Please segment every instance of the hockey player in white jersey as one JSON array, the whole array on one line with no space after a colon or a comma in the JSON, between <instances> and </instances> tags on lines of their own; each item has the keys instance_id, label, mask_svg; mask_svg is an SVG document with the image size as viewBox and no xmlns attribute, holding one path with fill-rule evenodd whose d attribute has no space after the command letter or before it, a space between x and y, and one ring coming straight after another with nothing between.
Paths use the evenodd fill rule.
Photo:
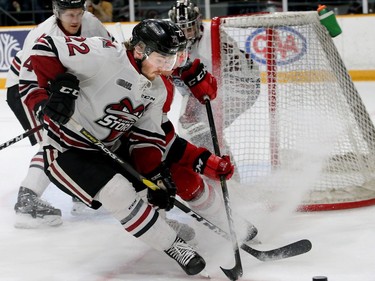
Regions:
<instances>
[{"instance_id":1,"label":"hockey player in white jersey","mask_svg":"<svg viewBox=\"0 0 375 281\"><path fill-rule=\"evenodd\" d=\"M201 215L225 229L227 225L226 215L224 211L224 206L219 194L213 185L201 176L198 171L189 166L183 164L185 158L195 153L203 153L206 149L197 147L188 142L179 136L175 131L173 124L169 119L167 114L170 110L174 97L174 91L167 91L168 95L163 108L163 120L162 127L166 135L166 149L163 155L163 162L170 170L172 178L177 188L177 195L189 204L192 209ZM186 37L182 31L178 26L173 25L180 43L179 49L177 53L177 60L173 71L162 72L167 79L165 79L165 84L167 88L175 89L174 80L172 74L175 69L183 68L183 77L190 77L190 81L189 85L193 88L192 93L197 100L202 101L204 96L209 97L213 101L216 97L217 89L216 80L208 71L196 72L196 70L191 64L187 64L189 54ZM152 147L146 143L143 135L138 132L132 134L129 142L130 150L130 157L135 168L142 174L146 174L151 170L156 169L156 167L151 167L154 155ZM241 226L239 229L239 238L245 242L252 240L257 234L257 228L237 215L236 218ZM174 227L181 237L188 241L193 240L195 235L194 229L188 225L181 223L176 220L166 218L167 222ZM218 181L218 176L215 172L207 175L206 176L214 181ZM213 157L208 161L208 165L212 165L213 161L220 161L220 158ZM196 79L197 76L204 79Z\"/></svg>"},{"instance_id":2,"label":"hockey player in white jersey","mask_svg":"<svg viewBox=\"0 0 375 281\"><path fill-rule=\"evenodd\" d=\"M30 54L33 44L41 37L49 35L60 36L72 35L90 37L95 36L99 36L111 39L112 37L101 22L90 13L84 11L85 0L52 0L54 15L49 18L30 31L25 40L23 48L15 57L8 73L7 85L7 102L26 131L39 125L40 123L38 114L45 101L39 101L38 96L40 95L36 77L30 63ZM40 198L50 182L43 170L43 158L41 148L32 158L27 175L21 183L16 204L15 205L16 218L15 227L28 228L43 226L56 226L62 224L61 213L59 209L55 208L45 201ZM38 132L29 138L33 146L42 141L42 131Z\"/></svg>"},{"instance_id":3,"label":"hockey player in white jersey","mask_svg":"<svg viewBox=\"0 0 375 281\"><path fill-rule=\"evenodd\" d=\"M172 209L177 188L169 178L167 169L160 172L161 159L166 148L166 137L162 125L162 110L171 88L165 85L166 78L159 75L163 72L171 70L175 63L179 43L174 30L163 20L144 20L133 28L132 38L126 45L126 50L121 45L102 38L63 37L44 37L34 47L34 53L31 57L31 63L37 75L40 88L46 89L40 99L48 99L43 109L45 130L44 137L44 148L45 170L52 182L63 191L79 198L89 206L95 208L102 206L118 220L129 233L156 249L164 252L178 263L188 275L198 274L205 266L205 261L192 247L179 237L176 233L150 204L166 210ZM127 145L133 134L140 134L150 148L149 153L140 155L146 161L150 155L150 167L158 167L157 170L144 171L145 175L159 183L163 182L165 189L147 190L148 204L140 195L144 190L144 186L135 180L121 167L115 164L71 125L70 118L74 119L98 138L109 148L125 159L129 151ZM196 150L189 154L185 154L184 164L198 170L203 174L230 177L234 170L229 159L216 156L205 150Z\"/></svg>"},{"instance_id":4,"label":"hockey player in white jersey","mask_svg":"<svg viewBox=\"0 0 375 281\"><path fill-rule=\"evenodd\" d=\"M198 6L189 0L177 0L168 13L170 20L178 25L184 32L190 46L189 55L194 67L198 70L206 67L208 71L212 72L212 66L210 53L211 45L210 25L202 23L202 16ZM225 122L224 127L228 126L244 111L251 107L258 97L260 88L260 75L259 68L252 60L249 55L240 50L234 41L228 38L228 42L222 42L233 54L232 62L236 64L227 66L231 75L235 76L236 80L243 81L243 84L236 88L224 89L233 92L233 95L227 95L220 97L225 104L227 98L232 100L238 98L238 103L242 107L235 112L231 112L230 116L224 120ZM191 91L180 79L187 80L186 77L180 77L174 73L174 80L179 91L183 96L183 100L180 114L178 132L185 138L200 146L204 146L211 149L212 143L204 106L201 105L197 99L192 96ZM230 153L229 148L225 148L226 152ZM220 113L218 118L223 119Z\"/></svg>"}]
</instances>

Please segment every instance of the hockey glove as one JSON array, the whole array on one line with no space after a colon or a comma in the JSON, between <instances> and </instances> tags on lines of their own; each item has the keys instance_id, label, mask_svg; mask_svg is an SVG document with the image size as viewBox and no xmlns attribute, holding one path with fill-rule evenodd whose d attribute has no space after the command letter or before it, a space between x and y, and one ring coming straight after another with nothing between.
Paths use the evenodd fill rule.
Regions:
<instances>
[{"instance_id":1,"label":"hockey glove","mask_svg":"<svg viewBox=\"0 0 375 281\"><path fill-rule=\"evenodd\" d=\"M153 205L165 210L168 211L173 208L176 194L176 187L173 181L169 170L163 162L162 164L147 176L147 177L160 188L156 190L148 189L148 195L147 193L148 202Z\"/></svg>"},{"instance_id":2,"label":"hockey glove","mask_svg":"<svg viewBox=\"0 0 375 281\"><path fill-rule=\"evenodd\" d=\"M43 124L44 114L44 110L47 100L43 100L35 105L34 109L34 113L36 117L41 124Z\"/></svg>"},{"instance_id":3,"label":"hockey glove","mask_svg":"<svg viewBox=\"0 0 375 281\"><path fill-rule=\"evenodd\" d=\"M209 151L205 151L198 157L194 163L194 171L204 175L211 179L218 180L222 175L228 180L231 178L234 172L234 166L231 162L229 156L225 155L221 157L215 155L210 153Z\"/></svg>"},{"instance_id":4,"label":"hockey glove","mask_svg":"<svg viewBox=\"0 0 375 281\"><path fill-rule=\"evenodd\" d=\"M80 90L79 85L79 81L76 76L68 73L65 73L57 75L56 79L50 82L50 90L51 94L45 106L44 110L44 114L48 116L53 120L61 124L66 124L74 113L75 105L75 101L77 98Z\"/></svg>"},{"instance_id":5,"label":"hockey glove","mask_svg":"<svg viewBox=\"0 0 375 281\"><path fill-rule=\"evenodd\" d=\"M203 104L205 103L205 96L208 96L210 100L215 99L217 94L217 82L216 78L211 75L205 68L204 64L200 62L200 59L195 59L192 64L181 69L181 78L190 89L193 95Z\"/></svg>"}]
</instances>

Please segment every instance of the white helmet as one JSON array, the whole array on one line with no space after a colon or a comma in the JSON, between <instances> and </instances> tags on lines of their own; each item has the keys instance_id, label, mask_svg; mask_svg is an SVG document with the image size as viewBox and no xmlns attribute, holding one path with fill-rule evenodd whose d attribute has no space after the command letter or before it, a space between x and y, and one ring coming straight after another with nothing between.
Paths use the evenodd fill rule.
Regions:
<instances>
[{"instance_id":1,"label":"white helmet","mask_svg":"<svg viewBox=\"0 0 375 281\"><path fill-rule=\"evenodd\" d=\"M188 0L177 0L175 5L169 10L168 15L171 21L177 24L184 32L187 39L193 43L201 38L202 34L202 17L199 8L193 3Z\"/></svg>"}]
</instances>

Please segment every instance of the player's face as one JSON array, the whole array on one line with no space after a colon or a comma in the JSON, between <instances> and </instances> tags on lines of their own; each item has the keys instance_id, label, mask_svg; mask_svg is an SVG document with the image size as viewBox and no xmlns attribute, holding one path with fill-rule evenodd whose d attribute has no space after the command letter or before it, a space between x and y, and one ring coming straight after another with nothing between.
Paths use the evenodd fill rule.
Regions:
<instances>
[{"instance_id":1,"label":"player's face","mask_svg":"<svg viewBox=\"0 0 375 281\"><path fill-rule=\"evenodd\" d=\"M147 56L146 60L147 60L155 67L161 70L162 71L167 71L172 70L176 62L177 56L177 54L171 55L163 55L156 52L153 52Z\"/></svg>"},{"instance_id":2,"label":"player's face","mask_svg":"<svg viewBox=\"0 0 375 281\"><path fill-rule=\"evenodd\" d=\"M162 74L163 71L158 67L149 62L147 59L142 62L142 74L148 79L152 81L158 76Z\"/></svg>"},{"instance_id":3,"label":"player's face","mask_svg":"<svg viewBox=\"0 0 375 281\"><path fill-rule=\"evenodd\" d=\"M186 39L189 40L195 39L195 38L197 35L197 26L196 21L188 21L190 22L182 23L178 24L179 26L184 32Z\"/></svg>"},{"instance_id":4,"label":"player's face","mask_svg":"<svg viewBox=\"0 0 375 281\"><path fill-rule=\"evenodd\" d=\"M74 35L78 32L82 22L83 13L84 13L83 9L79 8L75 9L67 9L61 12L59 18L63 27L65 31L72 35Z\"/></svg>"},{"instance_id":5,"label":"player's face","mask_svg":"<svg viewBox=\"0 0 375 281\"><path fill-rule=\"evenodd\" d=\"M172 70L166 71L162 71L162 75L169 76L173 73L174 70L180 67L182 67L186 64L188 57L188 51L186 48L185 50L177 52L177 56L175 65L174 65Z\"/></svg>"},{"instance_id":6,"label":"player's face","mask_svg":"<svg viewBox=\"0 0 375 281\"><path fill-rule=\"evenodd\" d=\"M175 55L163 55L156 52L152 52L152 53L148 55L144 61L142 63L142 72L149 80L153 80L154 79L165 71L169 71L172 70L176 62L177 57L176 53Z\"/></svg>"},{"instance_id":7,"label":"player's face","mask_svg":"<svg viewBox=\"0 0 375 281\"><path fill-rule=\"evenodd\" d=\"M147 79L151 80L151 81L155 79L156 77L160 75L165 71L171 70L169 69L171 68L166 69L162 60L154 60L153 56L151 56L151 61L150 58L149 60L150 56L142 62L142 74L147 77Z\"/></svg>"}]
</instances>

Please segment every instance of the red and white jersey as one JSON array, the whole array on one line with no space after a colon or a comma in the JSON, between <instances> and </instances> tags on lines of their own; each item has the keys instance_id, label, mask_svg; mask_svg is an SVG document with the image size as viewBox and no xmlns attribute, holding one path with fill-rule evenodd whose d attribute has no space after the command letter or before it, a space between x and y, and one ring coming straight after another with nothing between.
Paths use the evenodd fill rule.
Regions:
<instances>
[{"instance_id":1,"label":"red and white jersey","mask_svg":"<svg viewBox=\"0 0 375 281\"><path fill-rule=\"evenodd\" d=\"M63 30L60 26L56 17L53 15L30 31L25 40L22 52L22 56L18 56L20 60L19 79L18 83L19 85L19 91L23 104L24 104L29 95L40 90L38 87L36 76L30 64L30 55L33 46L39 38L49 35L56 36L66 36ZM89 37L98 36L107 38L113 41L114 39L99 20L89 12L84 12L82 19L81 27L79 36ZM26 115L30 123L31 127L36 127L39 123L33 112L34 108L25 106L24 107ZM12 67L9 71L8 77L12 77L12 84L16 83L17 76ZM40 135L36 135L36 136L40 142Z\"/></svg>"},{"instance_id":2,"label":"red and white jersey","mask_svg":"<svg viewBox=\"0 0 375 281\"><path fill-rule=\"evenodd\" d=\"M22 50L17 52L12 61L11 64L10 68L7 74L6 83L6 88L9 88L18 84L19 84L19 74L21 67Z\"/></svg>"},{"instance_id":3,"label":"red and white jersey","mask_svg":"<svg viewBox=\"0 0 375 281\"><path fill-rule=\"evenodd\" d=\"M75 103L75 111L72 118L108 146L111 146L132 127L132 133L145 140L151 145L158 147L162 150L165 145L165 135L161 128L162 120L162 109L167 97L167 90L162 78L158 77L151 81L141 74L131 52L127 52L122 45L100 37L87 38L77 37L44 37L34 46L31 61L41 87L45 87L48 80L65 70L78 78L80 82L80 92ZM45 117L45 121L48 125L44 138L45 145L52 145L60 151L73 147L84 149L93 149L91 143L72 127L68 124L64 126L57 124Z\"/></svg>"},{"instance_id":4,"label":"red and white jersey","mask_svg":"<svg viewBox=\"0 0 375 281\"><path fill-rule=\"evenodd\" d=\"M58 23L57 18L53 15L43 22L38 25L29 32L24 42L22 50L22 56L18 56L21 60L22 64L29 59L31 50L33 46L39 38L47 35L54 36L69 36L69 34L65 34ZM92 14L88 12L84 12L81 25L80 34L77 34L77 36L90 37L98 36L110 39L114 37L107 31L104 25ZM32 80L29 78L36 78L32 74L32 70L27 68L20 71L20 80ZM29 75L31 71L31 75Z\"/></svg>"}]
</instances>

